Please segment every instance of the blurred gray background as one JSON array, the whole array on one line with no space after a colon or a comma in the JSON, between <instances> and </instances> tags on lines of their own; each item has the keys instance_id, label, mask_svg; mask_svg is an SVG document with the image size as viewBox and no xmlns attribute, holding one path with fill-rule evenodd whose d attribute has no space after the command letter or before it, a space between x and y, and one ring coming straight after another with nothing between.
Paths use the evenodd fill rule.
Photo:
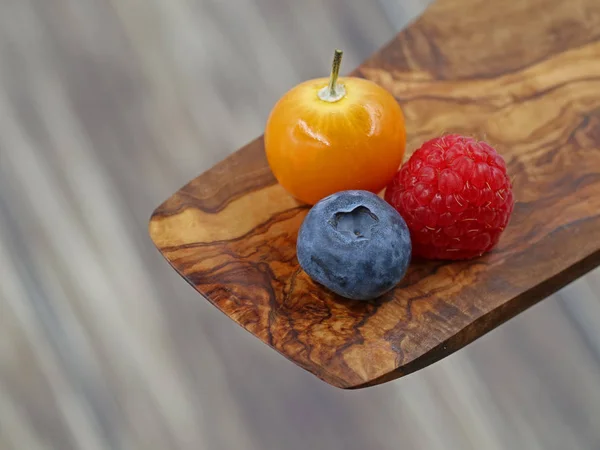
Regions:
<instances>
[{"instance_id":1,"label":"blurred gray background","mask_svg":"<svg viewBox=\"0 0 600 450\"><path fill-rule=\"evenodd\" d=\"M394 382L360 391L342 391L325 384L272 351L204 301L166 263L152 245L146 229L151 211L177 188L262 132L269 110L280 95L300 81L328 74L333 47L345 49L343 72L350 71L426 8L421 0L0 0L0 448L17 450L126 449L290 450L479 449L600 449L600 272L595 271L444 361Z\"/></svg>"}]
</instances>

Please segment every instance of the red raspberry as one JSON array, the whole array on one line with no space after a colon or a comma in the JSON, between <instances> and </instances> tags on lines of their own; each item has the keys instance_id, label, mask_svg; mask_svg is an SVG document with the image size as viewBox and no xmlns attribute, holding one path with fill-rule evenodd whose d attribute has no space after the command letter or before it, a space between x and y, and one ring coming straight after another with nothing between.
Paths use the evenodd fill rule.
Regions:
<instances>
[{"instance_id":1,"label":"red raspberry","mask_svg":"<svg viewBox=\"0 0 600 450\"><path fill-rule=\"evenodd\" d=\"M424 143L401 168L386 189L385 199L399 211L410 229L414 255L426 258L459 260L477 257L490 250L498 243L501 234L507 225L514 206L512 188L503 158L487 143L459 135L446 135Z\"/></svg>"}]
</instances>

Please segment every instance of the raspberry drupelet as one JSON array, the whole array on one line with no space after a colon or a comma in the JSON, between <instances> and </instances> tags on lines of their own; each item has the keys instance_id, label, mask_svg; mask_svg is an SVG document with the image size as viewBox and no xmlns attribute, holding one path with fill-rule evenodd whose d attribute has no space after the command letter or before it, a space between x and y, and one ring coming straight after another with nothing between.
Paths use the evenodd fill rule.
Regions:
<instances>
[{"instance_id":1,"label":"raspberry drupelet","mask_svg":"<svg viewBox=\"0 0 600 450\"><path fill-rule=\"evenodd\" d=\"M410 229L414 255L430 259L444 259L457 260L478 257L494 248L508 223L514 206L512 187L503 158L487 143L463 136L452 134L426 141L407 161L388 186L385 193L385 199L400 212Z\"/></svg>"}]
</instances>

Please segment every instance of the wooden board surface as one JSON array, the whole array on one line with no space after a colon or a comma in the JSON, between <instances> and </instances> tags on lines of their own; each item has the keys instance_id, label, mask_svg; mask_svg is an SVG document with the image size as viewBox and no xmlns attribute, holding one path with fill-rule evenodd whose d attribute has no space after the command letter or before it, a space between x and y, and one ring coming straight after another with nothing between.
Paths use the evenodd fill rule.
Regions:
<instances>
[{"instance_id":1,"label":"wooden board surface","mask_svg":"<svg viewBox=\"0 0 600 450\"><path fill-rule=\"evenodd\" d=\"M485 138L503 155L514 182L516 205L512 220L496 250L480 259L461 263L430 262L413 264L402 284L378 303L351 302L334 296L315 284L299 267L295 255L296 233L307 211L274 182L265 160L262 140L257 140L181 189L154 212L149 231L160 251L180 274L219 309L270 346L325 381L342 388L356 388L382 383L419 369L455 351L600 264L600 5L592 0L577 2L577 6L554 0L511 2L499 13L486 8L480 0L441 0L384 48L358 68L355 74L375 81L396 95L407 117L408 149L416 149L423 141L447 131ZM541 9L545 20L531 21Z\"/></svg>"}]
</instances>

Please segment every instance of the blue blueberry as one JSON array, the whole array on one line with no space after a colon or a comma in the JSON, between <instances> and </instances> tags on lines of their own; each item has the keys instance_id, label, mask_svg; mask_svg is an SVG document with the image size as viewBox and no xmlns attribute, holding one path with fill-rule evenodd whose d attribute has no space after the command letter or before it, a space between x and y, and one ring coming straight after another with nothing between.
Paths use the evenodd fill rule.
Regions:
<instances>
[{"instance_id":1,"label":"blue blueberry","mask_svg":"<svg viewBox=\"0 0 600 450\"><path fill-rule=\"evenodd\" d=\"M313 206L307 215L300 229L297 242L297 256L302 269L315 281L344 297L359 300L369 300L380 296L398 284L405 274L411 258L412 248L409 231L404 220L394 208L378 196L370 192L357 190L337 192L325 198Z\"/></svg>"}]
</instances>

